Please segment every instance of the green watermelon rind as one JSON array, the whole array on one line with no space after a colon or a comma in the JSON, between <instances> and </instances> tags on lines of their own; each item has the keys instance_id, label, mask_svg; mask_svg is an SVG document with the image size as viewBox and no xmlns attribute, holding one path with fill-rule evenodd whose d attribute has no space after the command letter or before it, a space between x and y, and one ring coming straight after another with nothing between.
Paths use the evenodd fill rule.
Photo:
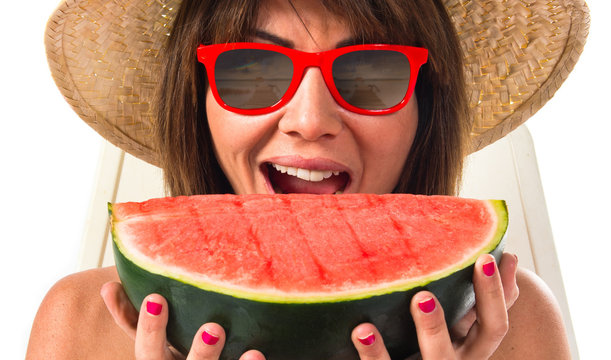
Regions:
<instances>
[{"instance_id":1,"label":"green watermelon rind","mask_svg":"<svg viewBox=\"0 0 611 360\"><path fill-rule=\"evenodd\" d=\"M479 255L491 252L501 241L506 231L508 224L507 208L504 200L485 200L496 215L497 223L496 231L485 247L462 262L451 267L446 268L439 272L420 279L407 281L398 281L394 283L376 284L376 286L368 289L359 289L355 292L349 292L329 294L290 294L284 293L276 294L263 291L259 292L224 287L190 278L186 276L169 271L151 261L144 261L131 255L121 241L115 230L114 224L121 221L114 217L111 203L107 204L113 225L111 230L113 241L122 255L138 266L152 273L176 280L204 290L250 300L258 301L284 303L313 303L341 301L362 299L391 293L399 291L405 291L417 287L421 287L445 277L449 274L465 268L473 264Z\"/></svg>"}]
</instances>

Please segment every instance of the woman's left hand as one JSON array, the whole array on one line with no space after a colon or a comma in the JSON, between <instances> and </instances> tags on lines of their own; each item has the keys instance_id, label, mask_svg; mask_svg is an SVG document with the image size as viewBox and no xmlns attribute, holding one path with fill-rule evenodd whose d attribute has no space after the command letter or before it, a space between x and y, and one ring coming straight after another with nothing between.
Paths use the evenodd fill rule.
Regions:
<instances>
[{"instance_id":1,"label":"woman's left hand","mask_svg":"<svg viewBox=\"0 0 611 360\"><path fill-rule=\"evenodd\" d=\"M504 253L499 268L490 254L479 256L475 264L473 279L476 302L476 306L452 328L452 338L445 322L443 310L434 295L427 291L421 291L412 298L410 310L416 326L421 355L421 359L488 359L497 349L508 330L508 310L518 297L518 289L516 283L517 257ZM352 339L361 360L390 359L380 334L372 324L367 323L357 326L352 333Z\"/></svg>"}]
</instances>

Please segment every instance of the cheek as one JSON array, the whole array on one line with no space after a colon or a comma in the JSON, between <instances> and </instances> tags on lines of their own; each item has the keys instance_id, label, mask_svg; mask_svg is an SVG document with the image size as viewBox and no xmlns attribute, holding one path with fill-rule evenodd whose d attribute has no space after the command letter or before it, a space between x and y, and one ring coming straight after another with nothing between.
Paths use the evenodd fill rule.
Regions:
<instances>
[{"instance_id":1,"label":"cheek","mask_svg":"<svg viewBox=\"0 0 611 360\"><path fill-rule=\"evenodd\" d=\"M249 166L247 149L245 149L246 133L247 126L243 126L243 122L240 122L237 115L226 110L220 107L209 90L206 97L206 111L208 119L208 124L213 144L214 152L217 160L225 175L236 193L245 193L247 188L250 188L251 178L248 173Z\"/></svg>"},{"instance_id":2,"label":"cheek","mask_svg":"<svg viewBox=\"0 0 611 360\"><path fill-rule=\"evenodd\" d=\"M213 140L221 137L221 135L223 129L220 125L222 116L222 108L218 105L213 96L209 88L206 95L206 112L209 129Z\"/></svg>"},{"instance_id":3,"label":"cheek","mask_svg":"<svg viewBox=\"0 0 611 360\"><path fill-rule=\"evenodd\" d=\"M370 150L368 158L371 171L368 176L371 182L376 183L376 192L389 192L393 190L397 184L402 173L404 165L409 153L414 140L418 124L418 111L417 106L415 101L410 103L404 108L387 118L383 118L376 128L370 130L373 135L369 144Z\"/></svg>"},{"instance_id":4,"label":"cheek","mask_svg":"<svg viewBox=\"0 0 611 360\"><path fill-rule=\"evenodd\" d=\"M390 165L387 166L391 168L390 173L394 174L397 183L411 149L414 139L417 127L417 121L412 124L408 124L411 126L405 126L400 129L400 131L396 131L389 134L387 138L386 154L382 155Z\"/></svg>"},{"instance_id":5,"label":"cheek","mask_svg":"<svg viewBox=\"0 0 611 360\"><path fill-rule=\"evenodd\" d=\"M209 89L206 98L206 107L207 121L216 158L224 172L229 177L231 176L227 172L228 165L222 155L226 153L224 137L226 138L224 128L220 125L222 120L222 110L215 101Z\"/></svg>"},{"instance_id":6,"label":"cheek","mask_svg":"<svg viewBox=\"0 0 611 360\"><path fill-rule=\"evenodd\" d=\"M263 115L257 116L237 114L224 109L219 105L211 94L207 94L206 105L208 120L208 125L217 155L224 156L252 154L258 150L274 130L275 120L272 115Z\"/></svg>"},{"instance_id":7,"label":"cheek","mask_svg":"<svg viewBox=\"0 0 611 360\"><path fill-rule=\"evenodd\" d=\"M237 193L250 188L258 171L255 160L258 153L269 137L269 133L273 130L274 121L273 117L264 115L258 116L249 116L237 114L224 109L217 103L209 90L206 97L206 109L215 155L222 169Z\"/></svg>"},{"instance_id":8,"label":"cheek","mask_svg":"<svg viewBox=\"0 0 611 360\"><path fill-rule=\"evenodd\" d=\"M232 164L234 156L232 155L240 152L240 143L239 139L242 135L239 131L241 127L235 125L239 123L231 117L234 115L220 107L209 90L206 97L206 111L208 119L208 124L216 157L221 167L227 176L231 178L231 174L227 170L233 168L234 164Z\"/></svg>"},{"instance_id":9,"label":"cheek","mask_svg":"<svg viewBox=\"0 0 611 360\"><path fill-rule=\"evenodd\" d=\"M247 140L247 128L244 121L240 121L239 116L220 107L209 90L206 97L206 111L208 119L208 124L217 158L222 162L231 154L240 152Z\"/></svg>"}]
</instances>

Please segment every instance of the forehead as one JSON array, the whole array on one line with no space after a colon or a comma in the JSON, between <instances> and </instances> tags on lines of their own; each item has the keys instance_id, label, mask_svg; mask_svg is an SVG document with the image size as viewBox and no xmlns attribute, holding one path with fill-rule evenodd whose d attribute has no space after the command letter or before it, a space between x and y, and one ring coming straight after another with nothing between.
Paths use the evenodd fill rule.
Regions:
<instances>
[{"instance_id":1,"label":"forehead","mask_svg":"<svg viewBox=\"0 0 611 360\"><path fill-rule=\"evenodd\" d=\"M344 19L329 11L320 0L262 0L260 6L256 24L257 30L262 30L291 41L297 49L310 50L317 47L324 48L332 47L337 43L349 39L352 35Z\"/></svg>"}]
</instances>

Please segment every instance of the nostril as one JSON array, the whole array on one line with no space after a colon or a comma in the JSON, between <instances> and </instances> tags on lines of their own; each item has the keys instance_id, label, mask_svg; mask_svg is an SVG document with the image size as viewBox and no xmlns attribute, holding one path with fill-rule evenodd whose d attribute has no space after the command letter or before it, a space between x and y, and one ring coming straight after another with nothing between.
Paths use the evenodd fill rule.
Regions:
<instances>
[{"instance_id":1,"label":"nostril","mask_svg":"<svg viewBox=\"0 0 611 360\"><path fill-rule=\"evenodd\" d=\"M302 111L295 111L291 113L286 113L280 121L278 127L282 133L292 136L297 136L307 141L316 141L324 139L328 139L336 137L341 131L343 127L343 123L337 116L337 114L322 114L316 111L305 109Z\"/></svg>"},{"instance_id":2,"label":"nostril","mask_svg":"<svg viewBox=\"0 0 611 360\"><path fill-rule=\"evenodd\" d=\"M302 81L293 97L285 106L285 110L283 115L279 122L278 127L281 132L292 135L297 135L306 140L310 141L337 136L344 127L341 114L344 110L334 99L326 85L318 69L307 69Z\"/></svg>"}]
</instances>

